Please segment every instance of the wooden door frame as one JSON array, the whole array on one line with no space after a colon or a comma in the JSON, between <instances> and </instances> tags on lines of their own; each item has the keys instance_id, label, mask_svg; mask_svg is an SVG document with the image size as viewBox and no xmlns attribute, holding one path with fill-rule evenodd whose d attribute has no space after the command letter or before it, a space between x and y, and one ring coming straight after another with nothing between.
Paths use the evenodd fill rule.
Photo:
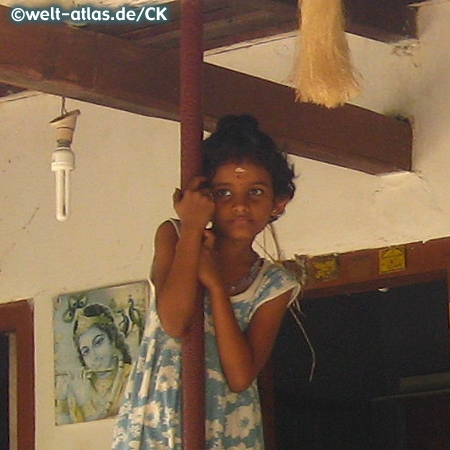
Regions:
<instances>
[{"instance_id":1,"label":"wooden door frame","mask_svg":"<svg viewBox=\"0 0 450 450\"><path fill-rule=\"evenodd\" d=\"M403 285L449 278L450 264L450 237L446 237L423 242L417 242L386 247L362 250L338 254L333 254L310 257L297 256L297 260L302 260L308 274L303 294L303 298L317 298L361 292L382 288L386 288ZM398 253L404 252L404 268L393 267L391 271L382 273L380 266L382 257L389 251ZM314 276L316 262L323 263L327 258L335 263L337 268L335 273L330 275L329 279Z\"/></svg>"},{"instance_id":2,"label":"wooden door frame","mask_svg":"<svg viewBox=\"0 0 450 450\"><path fill-rule=\"evenodd\" d=\"M31 301L24 300L0 304L0 333L13 333L15 337L16 348L17 380L17 447L21 450L34 450L35 446L35 401L34 378L34 332L33 309Z\"/></svg>"}]
</instances>

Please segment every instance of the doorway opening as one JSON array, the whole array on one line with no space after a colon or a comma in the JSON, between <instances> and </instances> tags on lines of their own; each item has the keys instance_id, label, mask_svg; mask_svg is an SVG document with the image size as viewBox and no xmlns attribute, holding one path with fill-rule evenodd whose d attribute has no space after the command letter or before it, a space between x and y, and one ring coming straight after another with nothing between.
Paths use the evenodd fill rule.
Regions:
<instances>
[{"instance_id":1,"label":"doorway opening","mask_svg":"<svg viewBox=\"0 0 450 450\"><path fill-rule=\"evenodd\" d=\"M9 340L7 334L0 334L0 412L0 448L5 449L10 449L10 432L9 428L10 424L9 415L9 388L10 384L9 375Z\"/></svg>"},{"instance_id":2,"label":"doorway opening","mask_svg":"<svg viewBox=\"0 0 450 450\"><path fill-rule=\"evenodd\" d=\"M285 319L272 358L274 376L275 448L281 450L295 448L299 450L386 450L431 450L450 447L450 433L447 426L450 421L450 344L449 325L450 237L431 241L408 244L391 248L363 250L337 255L323 255L306 259L308 278L301 301L305 314L304 324L317 354L315 380L308 382L311 356L301 332L288 314ZM323 267L332 269L324 274Z\"/></svg>"},{"instance_id":3,"label":"doorway opening","mask_svg":"<svg viewBox=\"0 0 450 450\"><path fill-rule=\"evenodd\" d=\"M0 449L17 450L17 390L16 341L16 337L14 333L0 333L0 429Z\"/></svg>"},{"instance_id":4,"label":"doorway opening","mask_svg":"<svg viewBox=\"0 0 450 450\"><path fill-rule=\"evenodd\" d=\"M316 351L317 363L315 375L312 381L308 381L310 353L294 320L288 314L281 328L274 354L274 364L276 408L276 424L278 449L320 450L404 450L438 448L429 446L417 447L413 442L423 438L416 435L418 428L414 415L432 397L443 399L450 405L450 352L448 323L447 280L443 280L399 286L393 288L307 300L303 303L304 323ZM439 438L443 448L450 448L449 432L439 437L435 431L434 440ZM427 429L434 428L432 421L428 421Z\"/></svg>"},{"instance_id":5,"label":"doorway opening","mask_svg":"<svg viewBox=\"0 0 450 450\"><path fill-rule=\"evenodd\" d=\"M0 448L14 450L35 450L35 419L34 366L34 335L33 308L31 302L25 300L0 304L0 431Z\"/></svg>"}]
</instances>

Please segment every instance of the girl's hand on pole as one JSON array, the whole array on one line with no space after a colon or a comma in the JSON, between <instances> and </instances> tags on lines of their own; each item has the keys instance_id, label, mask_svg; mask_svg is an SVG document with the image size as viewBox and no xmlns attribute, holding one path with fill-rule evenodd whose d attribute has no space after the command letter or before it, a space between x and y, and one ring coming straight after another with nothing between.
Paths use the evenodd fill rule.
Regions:
<instances>
[{"instance_id":1,"label":"girl's hand on pole","mask_svg":"<svg viewBox=\"0 0 450 450\"><path fill-rule=\"evenodd\" d=\"M205 228L212 218L214 211L214 202L210 193L210 190L204 187L206 179L205 177L194 177L185 189L181 190L177 188L174 193L173 196L174 207L180 220L182 225L203 229Z\"/></svg>"}]
</instances>

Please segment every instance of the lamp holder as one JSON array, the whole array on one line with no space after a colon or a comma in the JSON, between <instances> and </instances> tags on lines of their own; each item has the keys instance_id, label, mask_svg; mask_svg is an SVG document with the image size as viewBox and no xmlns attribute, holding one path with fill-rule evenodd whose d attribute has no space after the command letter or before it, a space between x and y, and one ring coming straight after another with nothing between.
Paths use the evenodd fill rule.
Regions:
<instances>
[{"instance_id":1,"label":"lamp holder","mask_svg":"<svg viewBox=\"0 0 450 450\"><path fill-rule=\"evenodd\" d=\"M56 150L54 151L52 155L51 170L55 172L60 170L65 171L69 171L74 170L75 166L75 156L71 149L70 141L58 141Z\"/></svg>"},{"instance_id":2,"label":"lamp holder","mask_svg":"<svg viewBox=\"0 0 450 450\"><path fill-rule=\"evenodd\" d=\"M50 125L56 129L56 138L57 142L62 141L68 141L70 145L72 141L73 135L75 129L76 123L77 118L80 113L80 110L74 110L56 118L50 122Z\"/></svg>"}]
</instances>

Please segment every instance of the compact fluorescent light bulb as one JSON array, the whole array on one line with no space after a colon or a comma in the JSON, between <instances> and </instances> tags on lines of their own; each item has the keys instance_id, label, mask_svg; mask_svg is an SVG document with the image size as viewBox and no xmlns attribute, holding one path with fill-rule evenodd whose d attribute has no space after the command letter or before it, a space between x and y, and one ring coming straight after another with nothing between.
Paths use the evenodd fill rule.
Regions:
<instances>
[{"instance_id":1,"label":"compact fluorescent light bulb","mask_svg":"<svg viewBox=\"0 0 450 450\"><path fill-rule=\"evenodd\" d=\"M81 113L78 109L58 117L49 123L56 128L56 134L57 146L52 155L51 169L55 172L56 194L56 217L58 221L65 221L69 217L70 211L70 173L75 167L75 156L71 149L71 145L73 134L75 128L77 116Z\"/></svg>"},{"instance_id":2,"label":"compact fluorescent light bulb","mask_svg":"<svg viewBox=\"0 0 450 450\"><path fill-rule=\"evenodd\" d=\"M70 147L70 143L67 141L59 141L58 144L57 149L53 152L52 157L51 169L55 172L56 194L56 218L60 221L65 221L69 217L70 209L69 211L70 199L70 171L74 169L75 165L75 156Z\"/></svg>"}]
</instances>

